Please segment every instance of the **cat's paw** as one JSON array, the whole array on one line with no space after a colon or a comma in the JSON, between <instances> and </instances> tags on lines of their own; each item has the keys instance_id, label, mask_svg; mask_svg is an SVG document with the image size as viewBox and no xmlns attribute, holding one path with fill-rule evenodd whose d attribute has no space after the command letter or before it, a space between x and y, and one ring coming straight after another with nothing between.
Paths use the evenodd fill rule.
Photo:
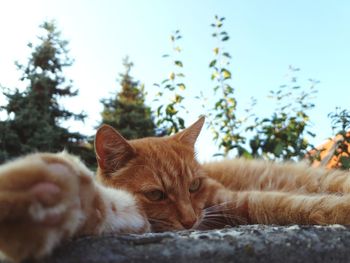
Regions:
<instances>
[{"instance_id":1,"label":"cat's paw","mask_svg":"<svg viewBox=\"0 0 350 263\"><path fill-rule=\"evenodd\" d=\"M79 177L70 165L57 155L49 154L34 154L7 164L0 167L0 250L6 257L16 261L20 261L26 258L36 258L48 254L62 239L71 237L81 224L84 218L81 208L79 194Z\"/></svg>"}]
</instances>

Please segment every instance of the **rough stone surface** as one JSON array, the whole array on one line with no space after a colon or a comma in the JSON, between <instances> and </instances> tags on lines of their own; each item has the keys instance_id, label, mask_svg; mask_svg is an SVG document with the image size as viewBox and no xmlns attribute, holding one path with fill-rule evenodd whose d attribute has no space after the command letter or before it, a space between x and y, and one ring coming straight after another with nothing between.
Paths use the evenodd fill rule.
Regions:
<instances>
[{"instance_id":1,"label":"rough stone surface","mask_svg":"<svg viewBox=\"0 0 350 263\"><path fill-rule=\"evenodd\" d=\"M122 262L188 262L192 263L201 262L242 262L246 263L253 262L284 262L350 262L350 228L337 225L324 227L316 226L291 226L287 227L275 226L251 225L207 231L192 231L170 232L156 234L152 233L141 235L108 236L98 237L84 237L65 243L54 252L52 256L40 262L64 263L77 262L92 263L113 262L117 263Z\"/></svg>"}]
</instances>

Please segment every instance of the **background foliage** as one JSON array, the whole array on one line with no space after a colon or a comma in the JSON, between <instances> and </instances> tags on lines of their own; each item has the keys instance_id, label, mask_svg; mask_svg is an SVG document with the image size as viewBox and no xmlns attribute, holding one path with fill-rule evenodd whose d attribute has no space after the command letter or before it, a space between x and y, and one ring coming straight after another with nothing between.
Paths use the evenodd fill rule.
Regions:
<instances>
[{"instance_id":1,"label":"background foliage","mask_svg":"<svg viewBox=\"0 0 350 263\"><path fill-rule=\"evenodd\" d=\"M104 99L100 102L103 104L104 108L101 114L102 116L102 123L110 125L119 131L126 139L133 139L155 135L155 125L153 121L153 118L150 107L145 105L145 97L144 86L137 81L134 80L130 73L133 63L129 61L129 57L126 57L123 62L125 69L125 73L121 74L119 83L121 87L121 91L117 93L114 98Z\"/></svg>"},{"instance_id":2,"label":"background foliage","mask_svg":"<svg viewBox=\"0 0 350 263\"><path fill-rule=\"evenodd\" d=\"M276 106L272 115L262 116L253 111L258 99L253 98L249 109L240 109L232 79L232 56L225 47L231 38L224 28L225 17L215 16L212 25L212 37L216 44L212 49L213 58L208 63L211 75L205 76L212 80L211 94L198 94L195 99L199 100L212 131L213 140L217 142L218 150L217 155L229 157L261 158L275 160L303 160L312 150L317 152L310 157L317 160L320 151L310 144L309 139L315 136L309 114L314 107L313 100L317 92L317 81L310 79L307 86L300 86L298 76L299 68L289 67L290 82L270 91L269 97ZM6 113L6 118L0 121L0 163L30 152L42 151L55 152L65 149L80 156L90 167L94 167L93 139L77 132L71 132L63 125L68 118L83 121L86 116L82 113L74 113L64 108L60 103L62 97L73 97L78 95L78 90L73 88L73 82L65 78L64 69L72 65L73 61L68 54L68 42L62 39L61 34L52 20L41 25L42 34L38 37L38 45L28 44L31 52L27 62L23 64L17 63L17 68L22 74L21 80L28 85L24 91L17 89L13 91L2 86L2 93L7 99L7 104L1 106L1 110ZM146 89L142 83L131 76L132 63L127 56L123 62L126 71L119 75L118 88L112 97L101 100L103 107L100 124L105 123L114 127L124 136L129 139L151 136L171 135L186 127L184 115L189 113L184 104L187 99L184 93L187 89L184 63L181 59L182 48L180 44L182 36L178 29L171 36L171 51L162 57L173 66L171 70L163 80L154 84L158 92L152 103L152 107L146 104ZM350 169L349 143L350 113L345 109L337 109L329 115L336 136L340 135L336 149L332 154L338 158L337 168Z\"/></svg>"},{"instance_id":3,"label":"background foliage","mask_svg":"<svg viewBox=\"0 0 350 263\"><path fill-rule=\"evenodd\" d=\"M64 149L77 154L82 154L85 150L84 144L85 136L77 132L71 132L66 128L61 125L64 121L72 118L79 121L83 121L86 116L82 113L77 114L63 108L59 103L61 97L73 97L78 95L78 91L73 89L72 82L66 79L63 74L64 68L68 67L72 65L72 61L69 57L67 48L68 42L61 39L61 33L58 31L54 22L44 22L40 27L43 33L38 38L39 44L35 46L29 42L28 46L31 51L28 61L24 64L16 63L18 69L22 74L21 81L27 83L27 87L23 92L16 88L13 93L9 89L3 88L3 93L7 99L8 105L1 106L1 110L6 112L7 119L0 121L0 162L31 152L40 151L56 152Z\"/></svg>"}]
</instances>

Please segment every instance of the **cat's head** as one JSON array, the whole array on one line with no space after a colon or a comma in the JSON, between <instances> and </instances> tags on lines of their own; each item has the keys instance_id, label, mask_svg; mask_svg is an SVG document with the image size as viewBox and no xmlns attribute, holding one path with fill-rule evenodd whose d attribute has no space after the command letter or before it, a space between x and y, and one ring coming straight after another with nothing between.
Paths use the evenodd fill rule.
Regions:
<instances>
[{"instance_id":1,"label":"cat's head","mask_svg":"<svg viewBox=\"0 0 350 263\"><path fill-rule=\"evenodd\" d=\"M205 177L195 157L194 145L204 123L204 116L198 121L188 128L172 136L156 138L152 137L128 141L110 126L104 125L98 130L95 140L96 155L98 163L98 179L105 185L112 187L125 189L134 194L147 215L154 231L161 231L179 229L189 229L199 224L206 197Z\"/></svg>"}]
</instances>

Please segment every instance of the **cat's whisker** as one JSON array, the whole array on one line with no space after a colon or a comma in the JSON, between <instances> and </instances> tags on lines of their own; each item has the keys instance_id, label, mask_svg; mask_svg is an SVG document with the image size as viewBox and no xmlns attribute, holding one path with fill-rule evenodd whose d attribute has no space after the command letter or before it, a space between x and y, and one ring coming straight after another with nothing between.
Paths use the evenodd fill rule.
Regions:
<instances>
[{"instance_id":1,"label":"cat's whisker","mask_svg":"<svg viewBox=\"0 0 350 263\"><path fill-rule=\"evenodd\" d=\"M225 208L227 209L223 209L215 211L209 211L211 212L204 211L203 215L205 216L214 215L232 214L234 212L234 208Z\"/></svg>"},{"instance_id":2,"label":"cat's whisker","mask_svg":"<svg viewBox=\"0 0 350 263\"><path fill-rule=\"evenodd\" d=\"M239 216L234 214L226 213L216 213L218 214L213 213L212 214L208 214L203 217L206 218L240 218L238 217L242 218Z\"/></svg>"},{"instance_id":3,"label":"cat's whisker","mask_svg":"<svg viewBox=\"0 0 350 263\"><path fill-rule=\"evenodd\" d=\"M201 229L204 225L204 227L208 227L209 229L223 227L224 225L228 225L223 222L219 220L204 220L206 221L202 221L200 225L196 228Z\"/></svg>"},{"instance_id":4,"label":"cat's whisker","mask_svg":"<svg viewBox=\"0 0 350 263\"><path fill-rule=\"evenodd\" d=\"M203 226L204 225L208 226L212 225L212 221L207 219L204 220L203 219L197 227Z\"/></svg>"},{"instance_id":5,"label":"cat's whisker","mask_svg":"<svg viewBox=\"0 0 350 263\"><path fill-rule=\"evenodd\" d=\"M204 209L203 211L206 213L221 211L230 210L234 209L236 207L234 203L230 202L224 202L226 203L221 203L217 205L212 206Z\"/></svg>"},{"instance_id":6,"label":"cat's whisker","mask_svg":"<svg viewBox=\"0 0 350 263\"><path fill-rule=\"evenodd\" d=\"M226 220L222 220L225 218L223 218L206 218L206 219L202 221L204 222L220 222L223 223L221 222Z\"/></svg>"},{"instance_id":7,"label":"cat's whisker","mask_svg":"<svg viewBox=\"0 0 350 263\"><path fill-rule=\"evenodd\" d=\"M202 222L215 221L216 223L220 222L221 226L222 224L229 225L246 224L247 222L248 221L244 218L234 214L228 213L226 212L231 210L229 209L225 209L222 211L216 211L204 212Z\"/></svg>"},{"instance_id":8,"label":"cat's whisker","mask_svg":"<svg viewBox=\"0 0 350 263\"><path fill-rule=\"evenodd\" d=\"M212 215L208 215L204 217L204 219L211 218L223 218L226 216L222 214L214 214Z\"/></svg>"},{"instance_id":9,"label":"cat's whisker","mask_svg":"<svg viewBox=\"0 0 350 263\"><path fill-rule=\"evenodd\" d=\"M204 209L204 210L209 211L216 209L216 208L224 206L230 204L228 203L233 203L229 201L228 201L226 202L225 202L211 206Z\"/></svg>"},{"instance_id":10,"label":"cat's whisker","mask_svg":"<svg viewBox=\"0 0 350 263\"><path fill-rule=\"evenodd\" d=\"M231 223L230 225L245 224L247 224L247 219L244 218L240 216L232 215L225 215L226 219L229 219L230 224Z\"/></svg>"},{"instance_id":11,"label":"cat's whisker","mask_svg":"<svg viewBox=\"0 0 350 263\"><path fill-rule=\"evenodd\" d=\"M225 215L221 213L215 213L210 214L207 214L203 216L203 220L211 218L225 218Z\"/></svg>"},{"instance_id":12,"label":"cat's whisker","mask_svg":"<svg viewBox=\"0 0 350 263\"><path fill-rule=\"evenodd\" d=\"M232 211L232 209L227 209L225 210L212 211L210 212L204 213L205 216L216 215L221 215L225 213L226 212Z\"/></svg>"},{"instance_id":13,"label":"cat's whisker","mask_svg":"<svg viewBox=\"0 0 350 263\"><path fill-rule=\"evenodd\" d=\"M227 203L222 203L213 207L209 207L212 208L208 211L206 208L203 212L203 216L204 218L215 217L223 217L229 219L232 223L232 220L236 221L235 225L237 222L242 223L246 223L247 220L246 219L242 217L232 213L236 207L230 204L230 202L225 202Z\"/></svg>"},{"instance_id":14,"label":"cat's whisker","mask_svg":"<svg viewBox=\"0 0 350 263\"><path fill-rule=\"evenodd\" d=\"M221 214L227 212L227 211L232 212L233 212L235 208L225 208L221 209L219 211L219 209L215 211L208 211L210 212L206 211L203 213L206 215L217 214Z\"/></svg>"}]
</instances>

